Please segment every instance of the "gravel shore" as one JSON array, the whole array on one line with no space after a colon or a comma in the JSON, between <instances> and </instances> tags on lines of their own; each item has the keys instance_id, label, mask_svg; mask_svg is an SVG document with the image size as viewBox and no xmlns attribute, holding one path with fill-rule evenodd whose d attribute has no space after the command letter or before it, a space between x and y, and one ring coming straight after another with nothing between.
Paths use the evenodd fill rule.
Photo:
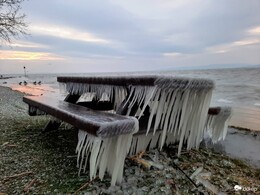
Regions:
<instances>
[{"instance_id":1,"label":"gravel shore","mask_svg":"<svg viewBox=\"0 0 260 195\"><path fill-rule=\"evenodd\" d=\"M89 181L88 173L78 176L78 171L76 167L76 159L75 150L77 142L77 134L76 130L63 124L58 130L42 134L41 131L49 119L45 116L37 117L31 117L27 115L27 105L22 102L23 93L17 92L5 87L0 87L0 194L52 194L65 193L88 194L180 194L212 194L216 193L239 194L255 194L260 192L260 170L243 163L240 160L232 159L222 154L216 153L209 149L192 150L183 153L179 159L176 155L176 147L173 145L162 150L164 151L153 150L140 155L139 157L145 162L152 162L150 168L145 167L135 161L135 158L127 158L125 163L124 182L118 186L110 187L110 177L106 175L103 181L96 179ZM239 191L234 190L235 185L243 186Z\"/></svg>"}]
</instances>

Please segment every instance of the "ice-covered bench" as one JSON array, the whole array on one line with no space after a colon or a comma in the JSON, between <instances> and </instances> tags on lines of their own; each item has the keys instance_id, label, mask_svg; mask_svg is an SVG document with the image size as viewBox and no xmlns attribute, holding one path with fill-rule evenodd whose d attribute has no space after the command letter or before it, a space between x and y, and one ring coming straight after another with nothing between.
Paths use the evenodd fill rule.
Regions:
<instances>
[{"instance_id":1,"label":"ice-covered bench","mask_svg":"<svg viewBox=\"0 0 260 195\"><path fill-rule=\"evenodd\" d=\"M87 132L95 136L102 138L110 137L118 135L125 134L133 133L138 126L138 120L134 117L126 116L105 112L93 110L89 108L52 98L40 96L24 96L23 101L29 105L29 115L37 115L38 111L51 115L60 120L69 123L77 128Z\"/></svg>"},{"instance_id":2,"label":"ice-covered bench","mask_svg":"<svg viewBox=\"0 0 260 195\"><path fill-rule=\"evenodd\" d=\"M84 169L85 171L88 160L83 157L89 153L90 155L90 177L92 180L95 176L98 169L99 172L99 177L102 179L106 170L112 175L111 185L114 185L116 181L120 182L123 175L123 169L125 157L128 152L132 139L132 134L138 130L138 120L134 117L124 116L107 112L97 111L81 106L67 102L51 98L39 96L40 97L26 96L22 100L29 105L29 115L37 115L48 114L53 116L58 119L68 123L79 129L81 129L77 148L78 152L82 154L82 155L78 157L78 162L79 170ZM127 147L124 145L130 145Z\"/></svg>"},{"instance_id":3,"label":"ice-covered bench","mask_svg":"<svg viewBox=\"0 0 260 195\"><path fill-rule=\"evenodd\" d=\"M89 166L90 178L93 179L97 174L101 180L106 171L112 176L111 185L122 181L124 161L127 154L134 154L144 149L158 147L160 150L165 144L178 143L178 154L179 156L184 144L188 150L192 148L198 148L205 132L209 133L211 137L215 140L223 139L225 137L228 118L231 116L230 108L219 108L209 109L210 102L214 85L213 81L205 79L197 79L177 77L166 75L129 75L127 76L71 77L58 77L61 87L68 94L65 101L49 100L42 97L25 97L24 101L29 104L29 113L32 115L46 113L71 124L79 129L77 150L79 171L86 170L87 163L89 160ZM96 110L110 110L114 113L106 113Z\"/></svg>"}]
</instances>

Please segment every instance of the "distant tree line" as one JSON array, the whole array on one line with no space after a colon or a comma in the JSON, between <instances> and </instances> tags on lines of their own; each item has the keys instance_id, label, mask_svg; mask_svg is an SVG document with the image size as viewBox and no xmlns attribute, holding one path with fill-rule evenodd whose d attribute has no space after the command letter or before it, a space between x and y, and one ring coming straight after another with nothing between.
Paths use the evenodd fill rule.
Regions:
<instances>
[{"instance_id":1,"label":"distant tree line","mask_svg":"<svg viewBox=\"0 0 260 195\"><path fill-rule=\"evenodd\" d=\"M26 15L24 13L20 13L21 11L21 3L25 0L0 0L0 41L2 42L6 42L10 43L13 37L14 38L19 37L19 35L23 35L27 34L27 24L25 20Z\"/></svg>"}]
</instances>

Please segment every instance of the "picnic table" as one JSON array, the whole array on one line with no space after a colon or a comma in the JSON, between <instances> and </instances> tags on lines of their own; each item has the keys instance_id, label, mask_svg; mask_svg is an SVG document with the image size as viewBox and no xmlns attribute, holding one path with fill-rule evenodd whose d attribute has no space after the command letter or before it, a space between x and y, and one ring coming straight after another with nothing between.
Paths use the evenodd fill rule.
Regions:
<instances>
[{"instance_id":1,"label":"picnic table","mask_svg":"<svg viewBox=\"0 0 260 195\"><path fill-rule=\"evenodd\" d=\"M198 79L178 77L166 75L137 75L115 76L106 76L71 77L57 77L57 80L63 90L67 95L64 101L54 100L44 97L24 97L24 101L29 105L29 115L49 114L61 120L71 124L79 129L77 150L78 156L78 163L79 171L85 171L89 160L89 170L91 179L95 178L98 171L99 178L102 180L106 171L112 176L111 185L122 181L123 173L124 161L127 154L133 155L145 149L158 147L160 149L166 144L179 142L178 151L179 156L185 143L187 149L198 148L203 138L205 132L209 132L214 141L225 138L227 123L230 116L230 108L209 108L210 103L214 86L214 82L206 79ZM59 127L60 122L55 121L48 124L45 129L54 129Z\"/></svg>"}]
</instances>

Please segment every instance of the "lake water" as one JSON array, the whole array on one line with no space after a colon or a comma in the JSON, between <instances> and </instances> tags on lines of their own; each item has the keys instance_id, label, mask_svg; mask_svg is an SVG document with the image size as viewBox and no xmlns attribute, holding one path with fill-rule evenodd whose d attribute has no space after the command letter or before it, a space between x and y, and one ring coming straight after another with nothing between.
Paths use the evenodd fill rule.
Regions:
<instances>
[{"instance_id":1,"label":"lake water","mask_svg":"<svg viewBox=\"0 0 260 195\"><path fill-rule=\"evenodd\" d=\"M260 68L236 68L234 69L225 69L203 70L184 70L161 72L162 73L171 74L179 77L180 76L198 78L206 78L214 80L216 84L212 99L211 106L231 106L234 110L234 114L229 124L232 125L255 130L260 130ZM35 74L29 75L26 78L21 75L3 75L6 76L13 76L16 78L8 79L0 79L0 85L10 87L13 89L35 95L39 95L44 94L50 96L54 96L62 98L59 91L59 86L56 80L57 76L75 76L100 75L100 73L95 74L93 73L84 73L80 74ZM28 84L25 86L18 83L26 80ZM32 83L35 81L41 81L41 85ZM144 72L141 74L149 74L155 72ZM123 73L115 73L119 75Z\"/></svg>"}]
</instances>

